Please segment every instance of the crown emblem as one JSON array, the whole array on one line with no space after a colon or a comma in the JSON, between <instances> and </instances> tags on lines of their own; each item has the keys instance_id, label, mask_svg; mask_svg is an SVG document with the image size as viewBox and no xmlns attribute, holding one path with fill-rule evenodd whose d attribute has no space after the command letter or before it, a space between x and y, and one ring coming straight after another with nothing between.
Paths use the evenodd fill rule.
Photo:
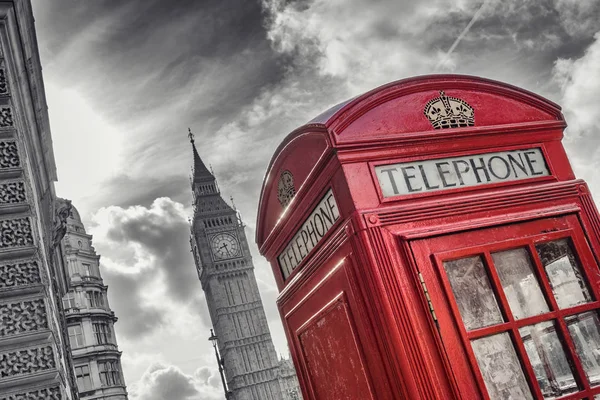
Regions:
<instances>
[{"instance_id":1,"label":"crown emblem","mask_svg":"<svg viewBox=\"0 0 600 400\"><path fill-rule=\"evenodd\" d=\"M474 126L474 109L465 101L461 99L453 97L449 97L445 95L444 91L440 91L440 97L430 100L426 105L424 109L424 113L435 129L439 129L463 127Z\"/></svg>"},{"instance_id":2,"label":"crown emblem","mask_svg":"<svg viewBox=\"0 0 600 400\"><path fill-rule=\"evenodd\" d=\"M295 191L294 182L293 176L290 171L284 170L281 174L280 179L278 183L278 199L281 205L285 208L291 201L295 195Z\"/></svg>"}]
</instances>

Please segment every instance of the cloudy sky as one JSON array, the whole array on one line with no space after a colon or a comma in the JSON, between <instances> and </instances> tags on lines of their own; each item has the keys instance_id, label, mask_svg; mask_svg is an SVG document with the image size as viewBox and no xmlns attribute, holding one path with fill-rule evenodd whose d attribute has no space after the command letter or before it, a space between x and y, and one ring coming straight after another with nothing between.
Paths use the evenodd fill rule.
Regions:
<instances>
[{"instance_id":1,"label":"cloudy sky","mask_svg":"<svg viewBox=\"0 0 600 400\"><path fill-rule=\"evenodd\" d=\"M101 256L102 272L109 287L109 299L119 319L116 325L125 376L132 400L206 400L223 399L208 337L210 325L204 299L189 250L187 218L191 215L189 177L192 156L186 128L194 130L199 152L207 164L212 164L225 197L233 196L248 226L246 233L253 246L257 201L266 166L277 145L288 132L335 104L387 82L425 73L466 73L504 81L534 91L562 105L569 125L565 142L577 175L587 180L600 201L600 3L596 0L529 1L525 0L432 0L420 2L409 0L131 0L127 1L33 0L59 176L58 195L74 200ZM275 304L276 290L269 267L254 248L254 262L277 351L288 353Z\"/></svg>"}]
</instances>

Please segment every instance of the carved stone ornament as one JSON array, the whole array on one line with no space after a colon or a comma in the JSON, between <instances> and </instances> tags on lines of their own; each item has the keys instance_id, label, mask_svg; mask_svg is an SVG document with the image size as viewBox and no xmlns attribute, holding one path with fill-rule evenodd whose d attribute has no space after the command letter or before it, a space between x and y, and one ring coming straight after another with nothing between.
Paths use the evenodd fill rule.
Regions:
<instances>
[{"instance_id":1,"label":"carved stone ornament","mask_svg":"<svg viewBox=\"0 0 600 400\"><path fill-rule=\"evenodd\" d=\"M53 369L57 366L52 349L49 345L44 347L33 348L14 351L0 354L0 379L21 374L28 374Z\"/></svg>"},{"instance_id":2,"label":"carved stone ornament","mask_svg":"<svg viewBox=\"0 0 600 400\"><path fill-rule=\"evenodd\" d=\"M0 141L0 168L14 168L20 166L20 161L19 157L16 143L13 141Z\"/></svg>"},{"instance_id":3,"label":"carved stone ornament","mask_svg":"<svg viewBox=\"0 0 600 400\"><path fill-rule=\"evenodd\" d=\"M7 395L0 397L0 400L61 400L63 399L60 388L57 385L56 387L44 388L39 389L25 392L21 393L16 393Z\"/></svg>"},{"instance_id":4,"label":"carved stone ornament","mask_svg":"<svg viewBox=\"0 0 600 400\"><path fill-rule=\"evenodd\" d=\"M13 120L12 112L10 107L1 107L0 110L0 127L12 127L14 123Z\"/></svg>"},{"instance_id":5,"label":"carved stone ornament","mask_svg":"<svg viewBox=\"0 0 600 400\"><path fill-rule=\"evenodd\" d=\"M39 284L41 283L41 279L38 264L36 261L28 261L12 264L8 264L0 265L0 289L7 288L30 285Z\"/></svg>"},{"instance_id":6,"label":"carved stone ornament","mask_svg":"<svg viewBox=\"0 0 600 400\"><path fill-rule=\"evenodd\" d=\"M32 245L34 244L32 232L29 218L17 218L15 219L9 219L0 221L0 248L17 247Z\"/></svg>"},{"instance_id":7,"label":"carved stone ornament","mask_svg":"<svg viewBox=\"0 0 600 400\"><path fill-rule=\"evenodd\" d=\"M281 173L278 185L278 199L281 205L285 208L291 201L295 195L296 191L295 192L294 181L293 176L290 171L285 170Z\"/></svg>"},{"instance_id":8,"label":"carved stone ornament","mask_svg":"<svg viewBox=\"0 0 600 400\"><path fill-rule=\"evenodd\" d=\"M466 127L474 125L474 109L468 103L461 99L453 97L449 97L445 95L444 91L440 91L440 97L430 100L426 105L424 109L424 113L435 129Z\"/></svg>"},{"instance_id":9,"label":"carved stone ornament","mask_svg":"<svg viewBox=\"0 0 600 400\"><path fill-rule=\"evenodd\" d=\"M25 186L23 182L7 182L9 183L0 184L0 204L13 204L26 202L26 197Z\"/></svg>"},{"instance_id":10,"label":"carved stone ornament","mask_svg":"<svg viewBox=\"0 0 600 400\"><path fill-rule=\"evenodd\" d=\"M7 83L6 73L4 68L0 68L0 95L4 95L8 94L8 81Z\"/></svg>"},{"instance_id":11,"label":"carved stone ornament","mask_svg":"<svg viewBox=\"0 0 600 400\"><path fill-rule=\"evenodd\" d=\"M66 233L67 231L67 221L68 217L72 215L72 205L70 200L66 200L58 198L55 202L55 217L53 229L52 233L53 237L53 247L57 247L60 242Z\"/></svg>"},{"instance_id":12,"label":"carved stone ornament","mask_svg":"<svg viewBox=\"0 0 600 400\"><path fill-rule=\"evenodd\" d=\"M0 337L5 336L12 335L34 331L48 327L47 314L43 298L12 303L0 304Z\"/></svg>"}]
</instances>

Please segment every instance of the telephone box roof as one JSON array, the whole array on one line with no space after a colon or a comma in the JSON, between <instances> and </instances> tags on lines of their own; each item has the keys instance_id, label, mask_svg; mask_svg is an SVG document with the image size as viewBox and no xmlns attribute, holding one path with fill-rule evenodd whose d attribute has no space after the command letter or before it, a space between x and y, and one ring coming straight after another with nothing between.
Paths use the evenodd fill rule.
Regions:
<instances>
[{"instance_id":1,"label":"telephone box roof","mask_svg":"<svg viewBox=\"0 0 600 400\"><path fill-rule=\"evenodd\" d=\"M438 88L448 84L458 88L476 88L496 92L501 95L523 100L532 105L555 115L557 120L562 120L561 107L557 104L545 98L527 90L502 82L476 76L452 74L436 74L432 75L423 75L399 80L383 85L333 106L286 136L275 152L270 162L267 172L282 149L296 137L307 131L315 128L325 129L331 133L342 133L337 131L341 125L345 125L375 106L387 101L391 97L398 97L403 92L407 94L412 92Z\"/></svg>"},{"instance_id":2,"label":"telephone box roof","mask_svg":"<svg viewBox=\"0 0 600 400\"><path fill-rule=\"evenodd\" d=\"M499 127L531 125L565 129L566 125L559 105L532 92L501 82L473 76L440 74L419 76L400 80L386 84L334 106L288 134L276 150L267 168L260 197L257 230L257 239L260 248L267 232L263 232L265 213L272 203L266 200L276 188L277 183L272 176L283 167L285 158L298 141L308 141L309 134L319 134L327 143L325 147L339 151L394 144L415 137L426 137L470 134ZM444 91L450 96L465 97L475 108L475 124L466 128L434 129L424 114L424 105ZM310 146L308 142L300 147ZM273 226L266 226L268 231Z\"/></svg>"}]
</instances>

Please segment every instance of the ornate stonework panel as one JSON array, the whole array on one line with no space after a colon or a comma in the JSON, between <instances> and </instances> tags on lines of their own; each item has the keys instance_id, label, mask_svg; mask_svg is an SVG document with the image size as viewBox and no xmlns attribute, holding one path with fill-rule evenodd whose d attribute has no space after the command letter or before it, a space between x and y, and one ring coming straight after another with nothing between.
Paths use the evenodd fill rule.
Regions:
<instances>
[{"instance_id":1,"label":"ornate stonework panel","mask_svg":"<svg viewBox=\"0 0 600 400\"><path fill-rule=\"evenodd\" d=\"M0 141L0 168L14 168L20 166L20 161L17 148L16 142L12 141ZM3 127L2 122L2 117L1 111L5 109L1 108L0 107L0 127Z\"/></svg>"},{"instance_id":2,"label":"ornate stonework panel","mask_svg":"<svg viewBox=\"0 0 600 400\"><path fill-rule=\"evenodd\" d=\"M0 95L5 95L9 93L8 87L8 83L7 81L5 68L1 67L3 68L0 68Z\"/></svg>"},{"instance_id":3,"label":"ornate stonework panel","mask_svg":"<svg viewBox=\"0 0 600 400\"><path fill-rule=\"evenodd\" d=\"M7 182L9 183L0 184L0 204L13 204L26 202L26 194L24 182Z\"/></svg>"},{"instance_id":4,"label":"ornate stonework panel","mask_svg":"<svg viewBox=\"0 0 600 400\"><path fill-rule=\"evenodd\" d=\"M0 107L0 127L12 127L14 124L13 119L12 112L10 107Z\"/></svg>"},{"instance_id":5,"label":"ornate stonework panel","mask_svg":"<svg viewBox=\"0 0 600 400\"><path fill-rule=\"evenodd\" d=\"M37 262L32 260L32 261L23 262L12 264L8 264L0 265L0 289L21 286L39 284L41 281L38 264Z\"/></svg>"},{"instance_id":6,"label":"ornate stonework panel","mask_svg":"<svg viewBox=\"0 0 600 400\"><path fill-rule=\"evenodd\" d=\"M49 345L45 347L26 349L0 354L0 379L16 375L25 374L29 374L41 371L52 369L56 367L53 351Z\"/></svg>"},{"instance_id":7,"label":"ornate stonework panel","mask_svg":"<svg viewBox=\"0 0 600 400\"><path fill-rule=\"evenodd\" d=\"M26 246L34 244L30 221L29 218L17 218L15 219L8 219L0 221L0 248L5 248Z\"/></svg>"},{"instance_id":8,"label":"ornate stonework panel","mask_svg":"<svg viewBox=\"0 0 600 400\"><path fill-rule=\"evenodd\" d=\"M63 398L59 387L44 388L40 389L21 393L16 393L5 396L0 397L0 400L62 400Z\"/></svg>"},{"instance_id":9,"label":"ornate stonework panel","mask_svg":"<svg viewBox=\"0 0 600 400\"><path fill-rule=\"evenodd\" d=\"M5 336L12 335L34 331L48 327L47 314L43 298L12 303L0 304L0 336Z\"/></svg>"}]
</instances>

